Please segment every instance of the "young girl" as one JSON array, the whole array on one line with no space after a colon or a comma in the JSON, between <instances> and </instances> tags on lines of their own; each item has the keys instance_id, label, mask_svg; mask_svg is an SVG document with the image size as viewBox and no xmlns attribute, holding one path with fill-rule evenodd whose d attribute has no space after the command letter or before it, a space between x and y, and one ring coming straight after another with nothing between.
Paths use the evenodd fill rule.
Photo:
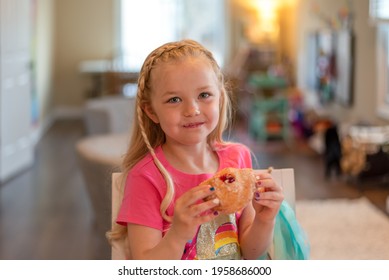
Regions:
<instances>
[{"instance_id":1,"label":"young girl","mask_svg":"<svg viewBox=\"0 0 389 280\"><path fill-rule=\"evenodd\" d=\"M250 150L241 144L224 142L221 136L230 118L230 98L224 86L224 79L220 69L211 53L196 41L185 40L166 44L156 49L147 57L142 67L139 78L136 105L137 120L134 124L131 142L123 161L124 190L122 203L117 219L117 225L109 235L112 240L126 236L132 259L256 259L267 250L272 240L275 221L283 196L281 189L275 183L269 174L259 174L258 187L266 187L267 192L254 195L255 199L240 212L230 215L223 215L212 210L219 203L218 199L203 201L215 191L214 186L199 186L201 182L209 178L216 172L226 167L252 168Z\"/></svg>"}]
</instances>

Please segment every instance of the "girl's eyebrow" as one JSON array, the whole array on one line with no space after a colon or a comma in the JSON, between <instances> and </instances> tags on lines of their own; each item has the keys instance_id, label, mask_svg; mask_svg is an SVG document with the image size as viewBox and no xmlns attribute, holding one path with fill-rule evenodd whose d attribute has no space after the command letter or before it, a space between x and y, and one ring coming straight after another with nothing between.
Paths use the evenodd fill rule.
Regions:
<instances>
[{"instance_id":1,"label":"girl's eyebrow","mask_svg":"<svg viewBox=\"0 0 389 280\"><path fill-rule=\"evenodd\" d=\"M198 88L199 91L206 90L212 88L212 86L208 85L204 86Z\"/></svg>"},{"instance_id":2,"label":"girl's eyebrow","mask_svg":"<svg viewBox=\"0 0 389 280\"><path fill-rule=\"evenodd\" d=\"M180 91L167 91L162 93L162 97L172 96L176 95L180 93ZM208 90L212 88L212 86L210 85L207 85L199 87L196 89L199 91Z\"/></svg>"},{"instance_id":3,"label":"girl's eyebrow","mask_svg":"<svg viewBox=\"0 0 389 280\"><path fill-rule=\"evenodd\" d=\"M166 97L178 95L177 94L180 92L176 91L167 91L162 93L162 97Z\"/></svg>"}]
</instances>

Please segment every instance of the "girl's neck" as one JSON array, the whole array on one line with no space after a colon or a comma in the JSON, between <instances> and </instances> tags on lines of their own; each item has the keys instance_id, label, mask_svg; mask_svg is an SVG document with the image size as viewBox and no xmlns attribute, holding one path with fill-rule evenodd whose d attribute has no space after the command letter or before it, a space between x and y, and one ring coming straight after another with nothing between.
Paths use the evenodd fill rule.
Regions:
<instances>
[{"instance_id":1,"label":"girl's neck","mask_svg":"<svg viewBox=\"0 0 389 280\"><path fill-rule=\"evenodd\" d=\"M199 144L195 146L182 146L170 145L165 143L162 147L165 156L170 165L176 169L184 173L193 174L214 173L218 170L219 164L218 156L207 143Z\"/></svg>"}]
</instances>

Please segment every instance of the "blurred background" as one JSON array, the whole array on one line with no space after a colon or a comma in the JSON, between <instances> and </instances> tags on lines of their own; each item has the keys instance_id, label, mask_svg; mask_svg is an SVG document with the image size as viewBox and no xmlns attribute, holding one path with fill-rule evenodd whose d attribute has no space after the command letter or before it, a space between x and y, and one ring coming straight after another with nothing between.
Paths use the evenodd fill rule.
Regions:
<instances>
[{"instance_id":1,"label":"blurred background","mask_svg":"<svg viewBox=\"0 0 389 280\"><path fill-rule=\"evenodd\" d=\"M110 227L111 173L119 171L120 159L126 148L133 118L133 104L139 70L148 53L163 43L184 38L195 39L211 50L224 72L229 85L236 110L233 123L225 137L249 145L257 159L256 167L295 168L296 200L305 200L365 197L386 216L389 191L388 175L389 171L389 90L388 86L389 48L389 3L383 0L171 0L0 0L0 259L110 259L110 249L103 234Z\"/></svg>"}]
</instances>

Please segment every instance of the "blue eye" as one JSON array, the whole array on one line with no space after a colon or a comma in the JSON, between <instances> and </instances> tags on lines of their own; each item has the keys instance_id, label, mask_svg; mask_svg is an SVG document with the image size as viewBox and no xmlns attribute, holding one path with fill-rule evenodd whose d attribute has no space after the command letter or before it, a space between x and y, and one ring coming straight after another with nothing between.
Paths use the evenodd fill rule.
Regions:
<instances>
[{"instance_id":1,"label":"blue eye","mask_svg":"<svg viewBox=\"0 0 389 280\"><path fill-rule=\"evenodd\" d=\"M182 100L178 97L172 97L174 98L170 98L168 101L168 103L177 103L181 101Z\"/></svg>"},{"instance_id":2,"label":"blue eye","mask_svg":"<svg viewBox=\"0 0 389 280\"><path fill-rule=\"evenodd\" d=\"M201 98L207 98L211 95L210 94L206 92L202 92L199 96Z\"/></svg>"}]
</instances>

